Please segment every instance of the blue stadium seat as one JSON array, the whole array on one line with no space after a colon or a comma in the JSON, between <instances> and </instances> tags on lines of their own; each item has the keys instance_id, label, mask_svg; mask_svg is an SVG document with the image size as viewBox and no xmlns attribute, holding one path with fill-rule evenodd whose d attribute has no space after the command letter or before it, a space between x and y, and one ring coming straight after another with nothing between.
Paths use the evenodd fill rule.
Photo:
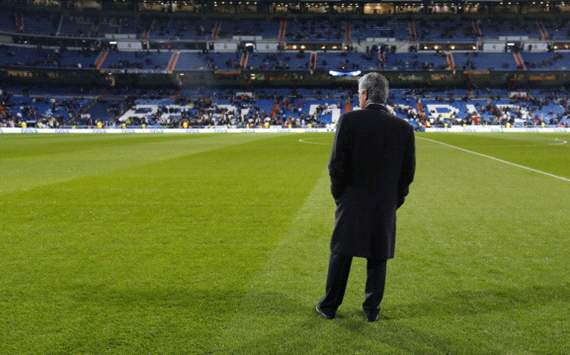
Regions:
<instances>
[{"instance_id":1,"label":"blue stadium seat","mask_svg":"<svg viewBox=\"0 0 570 355\"><path fill-rule=\"evenodd\" d=\"M123 69L141 69L164 70L166 69L172 55L170 52L164 52L160 53L154 52L124 52L112 51L108 56L102 67L102 68Z\"/></svg>"},{"instance_id":2,"label":"blue stadium seat","mask_svg":"<svg viewBox=\"0 0 570 355\"><path fill-rule=\"evenodd\" d=\"M306 71L309 69L309 61L310 55L309 53L293 52L285 52L283 53L254 53L249 56L248 65L247 67L251 70L264 70L268 71L279 70Z\"/></svg>"},{"instance_id":3,"label":"blue stadium seat","mask_svg":"<svg viewBox=\"0 0 570 355\"><path fill-rule=\"evenodd\" d=\"M472 52L458 52L453 54L456 68L460 70L482 70L484 69L501 71L502 70L516 70L516 63L511 53L494 53Z\"/></svg>"},{"instance_id":4,"label":"blue stadium seat","mask_svg":"<svg viewBox=\"0 0 570 355\"><path fill-rule=\"evenodd\" d=\"M570 70L570 55L561 52L553 53L548 52L546 53L521 53L525 63L528 70Z\"/></svg>"},{"instance_id":5,"label":"blue stadium seat","mask_svg":"<svg viewBox=\"0 0 570 355\"><path fill-rule=\"evenodd\" d=\"M447 68L448 66L447 60L445 55L434 53L385 53L385 61L383 67L384 70L443 70Z\"/></svg>"},{"instance_id":6,"label":"blue stadium seat","mask_svg":"<svg viewBox=\"0 0 570 355\"><path fill-rule=\"evenodd\" d=\"M341 71L371 70L378 70L380 64L377 55L371 55L368 56L364 54L352 52L334 53L318 53L317 60L317 69Z\"/></svg>"}]
</instances>

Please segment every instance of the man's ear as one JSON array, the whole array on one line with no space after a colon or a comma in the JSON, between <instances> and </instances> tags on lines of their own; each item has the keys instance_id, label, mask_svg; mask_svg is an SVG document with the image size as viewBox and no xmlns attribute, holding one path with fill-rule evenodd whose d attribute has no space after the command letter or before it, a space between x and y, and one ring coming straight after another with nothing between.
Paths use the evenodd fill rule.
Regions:
<instances>
[{"instance_id":1,"label":"man's ear","mask_svg":"<svg viewBox=\"0 0 570 355\"><path fill-rule=\"evenodd\" d=\"M364 94L365 102L368 103L369 96L368 91L369 90L364 90Z\"/></svg>"}]
</instances>

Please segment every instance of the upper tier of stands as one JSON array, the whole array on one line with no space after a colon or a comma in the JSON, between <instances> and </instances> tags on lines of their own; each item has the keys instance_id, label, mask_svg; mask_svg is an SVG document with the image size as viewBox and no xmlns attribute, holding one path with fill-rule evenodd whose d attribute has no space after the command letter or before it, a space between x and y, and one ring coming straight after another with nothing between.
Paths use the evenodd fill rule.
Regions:
<instances>
[{"instance_id":1,"label":"upper tier of stands","mask_svg":"<svg viewBox=\"0 0 570 355\"><path fill-rule=\"evenodd\" d=\"M304 20L291 20L287 21L285 41L292 42L335 42L337 43L344 42L345 23L340 21L333 21L325 19L314 19Z\"/></svg>"},{"instance_id":2,"label":"upper tier of stands","mask_svg":"<svg viewBox=\"0 0 570 355\"><path fill-rule=\"evenodd\" d=\"M309 65L310 55L307 53L302 53L297 53L255 53L249 56L246 69L253 70L260 70L269 71L282 70L305 71L309 70Z\"/></svg>"},{"instance_id":3,"label":"upper tier of stands","mask_svg":"<svg viewBox=\"0 0 570 355\"><path fill-rule=\"evenodd\" d=\"M30 67L49 68L67 68L84 69L95 68L95 63L99 53L86 50L82 51L72 51L37 48L0 46L0 64L4 65Z\"/></svg>"},{"instance_id":4,"label":"upper tier of stands","mask_svg":"<svg viewBox=\"0 0 570 355\"><path fill-rule=\"evenodd\" d=\"M483 69L496 70L516 70L516 63L511 53L488 53L468 52L466 53L454 53L453 56L456 68L462 70L479 70Z\"/></svg>"},{"instance_id":5,"label":"upper tier of stands","mask_svg":"<svg viewBox=\"0 0 570 355\"><path fill-rule=\"evenodd\" d=\"M385 70L443 70L448 68L448 64L445 55L434 53L423 53L419 54L415 53L386 53L382 67Z\"/></svg>"},{"instance_id":6,"label":"upper tier of stands","mask_svg":"<svg viewBox=\"0 0 570 355\"><path fill-rule=\"evenodd\" d=\"M560 39L569 37L570 24L568 20L546 21L529 20L525 21L488 19L477 21L467 18L411 20L386 18L344 21L321 18L317 19L308 19L226 20L191 18L161 18L109 17L89 15L68 15L27 13L23 14L5 11L0 14L0 31L56 36L90 37L103 37L107 34L128 34L143 39L170 40L191 40L202 41L231 38L237 36L251 36L271 40L283 40L287 42L295 42L344 43L361 41L367 38L394 38L398 40L443 41L473 42L479 38L496 38L510 36L540 39Z\"/></svg>"},{"instance_id":7,"label":"upper tier of stands","mask_svg":"<svg viewBox=\"0 0 570 355\"><path fill-rule=\"evenodd\" d=\"M131 52L57 49L36 47L8 46L0 46L0 65L18 67L81 69L134 69L158 71L164 71L168 69L182 71L244 70L259 71L311 71L311 52L249 53L245 55L240 51L230 53L154 51ZM538 71L543 70L570 70L570 54L561 52L531 53L519 53L525 65L519 67L513 53L456 52L449 54L430 52L408 53L392 53L388 52L381 54L374 52L368 54L353 52L315 52L316 65L312 69L318 71L327 71L332 70L345 72L358 70L365 71L378 70L395 71L458 70L486 70L503 71L526 70ZM455 66L450 67L450 56Z\"/></svg>"},{"instance_id":8,"label":"upper tier of stands","mask_svg":"<svg viewBox=\"0 0 570 355\"><path fill-rule=\"evenodd\" d=\"M527 70L570 70L570 55L567 53L524 53L522 56L524 59L526 66Z\"/></svg>"},{"instance_id":9,"label":"upper tier of stands","mask_svg":"<svg viewBox=\"0 0 570 355\"><path fill-rule=\"evenodd\" d=\"M123 69L127 68L132 69L166 70L171 57L171 53L143 52L110 52L106 60L102 64L102 68L107 69Z\"/></svg>"},{"instance_id":10,"label":"upper tier of stands","mask_svg":"<svg viewBox=\"0 0 570 355\"><path fill-rule=\"evenodd\" d=\"M454 20L438 21L426 21L428 20L416 21L414 24L416 30L417 38L421 40L429 41L434 40L439 40L463 42L471 42L476 41L478 36L475 31L473 21L469 20L465 20L453 19Z\"/></svg>"},{"instance_id":11,"label":"upper tier of stands","mask_svg":"<svg viewBox=\"0 0 570 355\"><path fill-rule=\"evenodd\" d=\"M50 13L17 13L3 10L0 14L0 31L48 36L79 37L83 39L62 41L42 38L34 40L15 38L15 44L43 43L83 46L85 50L6 46L0 47L0 65L46 68L103 69L130 69L172 71L250 70L255 71L361 71L375 70L398 71L451 70L487 70L504 71L527 70L570 70L570 60L565 52L523 52L516 54L503 52L459 51L459 49L471 49L479 39L506 37L525 37L546 40L570 40L570 21L561 19L554 21L532 19L527 21L486 19L478 20L461 17L442 19L433 18L417 19L388 18L345 20L327 18L251 19L219 19L168 17L109 17L90 15L65 15ZM266 48L281 49L276 53L264 53L259 41L257 45L260 50L245 54L240 50L220 54L218 44L150 43L149 48L166 48L159 51L119 52L109 49L109 41L82 40L87 37L100 38L110 34L120 34L168 42L177 40L206 41L236 39L232 45L237 46L236 42L261 39L273 41ZM416 53L415 49L435 48L429 44L451 42L458 43L458 51L447 52L421 51ZM393 46L388 38L406 42ZM283 48L303 48L303 51L282 51ZM204 48L204 53L196 49L190 52L187 48ZM367 40L384 38L384 40L360 43ZM480 41L474 48L486 48ZM373 43L383 43L381 50ZM336 49L349 49L344 52ZM417 41L423 42L419 47Z\"/></svg>"}]
</instances>

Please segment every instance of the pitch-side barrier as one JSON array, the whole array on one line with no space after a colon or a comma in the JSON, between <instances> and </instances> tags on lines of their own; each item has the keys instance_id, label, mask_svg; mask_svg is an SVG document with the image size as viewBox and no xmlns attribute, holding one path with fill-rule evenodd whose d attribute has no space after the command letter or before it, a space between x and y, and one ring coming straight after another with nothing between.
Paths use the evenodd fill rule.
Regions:
<instances>
[{"instance_id":1,"label":"pitch-side barrier","mask_svg":"<svg viewBox=\"0 0 570 355\"><path fill-rule=\"evenodd\" d=\"M458 127L440 128L426 128L424 132L439 132L462 133L526 133L530 132L553 133L570 133L570 128L560 127L542 127L508 128L500 126L456 126Z\"/></svg>"},{"instance_id":2,"label":"pitch-side barrier","mask_svg":"<svg viewBox=\"0 0 570 355\"><path fill-rule=\"evenodd\" d=\"M187 129L179 128L128 128L124 129L118 128L105 128L101 129L81 128L57 129L45 128L0 128L0 134L201 134L224 133L316 133L333 132L334 128L255 128L251 129L245 128L236 128L216 127L214 128L191 128Z\"/></svg>"},{"instance_id":3,"label":"pitch-side barrier","mask_svg":"<svg viewBox=\"0 0 570 355\"><path fill-rule=\"evenodd\" d=\"M214 127L212 128L190 128L186 129L180 128L101 128L103 129L94 128L0 128L0 134L201 134L224 133L319 133L334 132L334 127L322 128L283 128L279 127L265 128L238 128ZM561 127L511 128L507 128L499 126L458 126L447 128L427 128L424 132L479 133L518 133L529 132L552 133L570 133L570 128Z\"/></svg>"}]
</instances>

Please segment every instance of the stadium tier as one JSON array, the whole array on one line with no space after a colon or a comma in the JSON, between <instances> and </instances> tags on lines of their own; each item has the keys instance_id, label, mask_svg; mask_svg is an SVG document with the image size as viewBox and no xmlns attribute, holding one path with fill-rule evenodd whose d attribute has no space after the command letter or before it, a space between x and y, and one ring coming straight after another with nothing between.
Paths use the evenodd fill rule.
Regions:
<instances>
[{"instance_id":1,"label":"stadium tier","mask_svg":"<svg viewBox=\"0 0 570 355\"><path fill-rule=\"evenodd\" d=\"M156 92L132 91L129 97L119 91L110 93L86 92L78 98L73 89L62 88L56 95L40 89L32 91L20 88L10 88L1 95L0 127L64 127L94 127L98 125L109 127L196 127L219 126L258 127L270 126L297 127L324 127L332 123L345 111L354 109L358 104L357 95L351 90L317 89L262 89L237 91L230 89L188 89L182 92ZM397 116L409 122L418 129L426 127L450 127L454 125L511 125L517 127L556 126L570 126L569 94L559 91L530 90L513 92L501 89L468 91L462 90L428 91L422 90L393 89L388 103Z\"/></svg>"},{"instance_id":2,"label":"stadium tier","mask_svg":"<svg viewBox=\"0 0 570 355\"><path fill-rule=\"evenodd\" d=\"M186 71L279 72L291 71L325 75L332 71L347 73L359 71L465 71L484 70L504 72L531 71L567 71L566 51L570 44L566 21L550 24L511 24L494 29L483 21L454 19L444 22L433 20L410 21L383 19L376 20L309 20L301 19L277 20L206 20L158 19L102 18L61 15L58 20L54 15L19 15L4 12L1 16L0 29L11 40L1 45L0 65L6 67L48 68L94 70L105 72L110 69L132 69L141 72L173 74ZM554 42L554 38L561 41L569 40L568 44ZM536 27L536 34L528 29Z\"/></svg>"},{"instance_id":3,"label":"stadium tier","mask_svg":"<svg viewBox=\"0 0 570 355\"><path fill-rule=\"evenodd\" d=\"M366 72L377 71L384 73L393 88L404 90L415 88L411 98L396 90L391 102L396 113L418 126L463 124L567 125L567 95L561 88L570 83L570 19L563 5L538 6L519 4L516 11L505 13L498 3L488 2L465 8L425 4L401 6L385 1L381 6L347 6L340 10L334 4L293 7L271 2L255 2L247 6L220 4L213 7L207 2L180 3L176 2L122 2L130 11L115 9L119 1L94 1L99 7L84 9L63 6L57 0L49 7L42 7L42 2L9 2L0 2L0 80L4 91L2 125L93 125L98 121L105 125L146 125L176 126L185 121L192 125L234 124L241 125L326 125L336 121L339 114L357 105L353 90L357 78ZM549 86L548 92L563 92L557 97L542 93L525 94L537 86ZM51 94L75 84L76 93ZM525 92L524 98L512 99L510 92ZM498 98L484 88L499 88ZM33 92L49 83L49 90ZM236 95L246 87L246 95Z\"/></svg>"},{"instance_id":4,"label":"stadium tier","mask_svg":"<svg viewBox=\"0 0 570 355\"><path fill-rule=\"evenodd\" d=\"M363 41L369 38L395 38L399 40L422 40L429 41L446 40L462 42L473 42L479 38L498 39L504 37L539 38L564 39L568 38L569 21L565 19L557 19L553 22L549 21L523 20L503 20L499 22L489 18L479 19L470 17L445 19L413 18L392 19L382 18L371 20L358 19L354 20L322 18L282 18L274 17L267 19L230 20L223 18L165 18L92 15L45 14L4 11L0 16L0 31L8 33L30 34L63 37L79 37L102 38L110 34L130 35L140 39L204 41L237 37L254 37L267 40L281 39L287 42L325 42L343 43Z\"/></svg>"},{"instance_id":5,"label":"stadium tier","mask_svg":"<svg viewBox=\"0 0 570 355\"><path fill-rule=\"evenodd\" d=\"M397 71L451 71L450 57L454 64L453 68L459 70L471 70L516 71L522 68L512 53L459 52L445 54L438 52L406 53L385 53L381 55L374 53L363 53L347 51L310 53L301 51L286 51L275 53L266 53L254 52L250 53L234 52L230 53L202 52L177 52L175 69L181 71L241 70L246 71L311 71L311 56L316 60L313 68L317 71L327 72L331 70L340 71L370 71L374 70ZM161 50L129 51L99 51L88 48L82 49L73 49L48 47L10 46L2 45L0 49L0 65L8 67L55 68L80 69L134 69L167 71L175 52ZM524 61L524 70L567 71L570 67L570 54L563 52L545 52L543 53L519 53L520 58Z\"/></svg>"}]
</instances>

